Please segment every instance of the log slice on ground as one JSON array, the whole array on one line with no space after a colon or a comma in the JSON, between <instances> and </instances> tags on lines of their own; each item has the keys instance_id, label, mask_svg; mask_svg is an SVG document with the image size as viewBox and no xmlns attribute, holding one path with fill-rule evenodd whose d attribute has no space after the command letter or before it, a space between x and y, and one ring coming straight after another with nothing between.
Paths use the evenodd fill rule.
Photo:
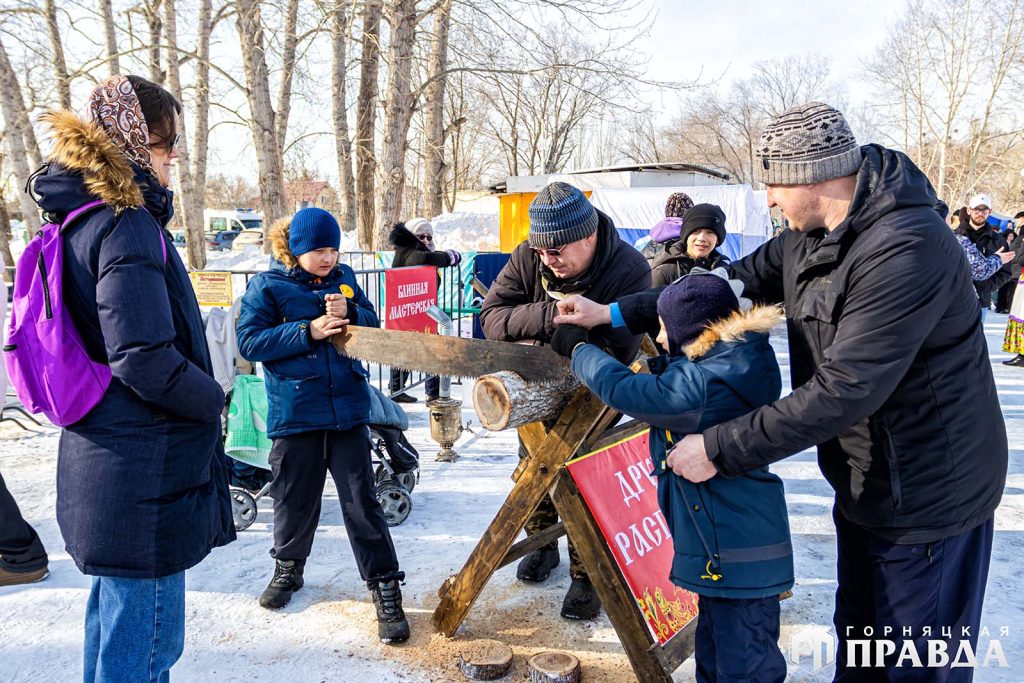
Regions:
<instances>
[{"instance_id":1,"label":"log slice on ground","mask_svg":"<svg viewBox=\"0 0 1024 683\"><path fill-rule=\"evenodd\" d=\"M511 667L513 656L511 648L500 642L492 640L477 640L463 644L460 649L458 666L463 675L470 680L486 681L495 680L504 676Z\"/></svg>"},{"instance_id":2,"label":"log slice on ground","mask_svg":"<svg viewBox=\"0 0 1024 683\"><path fill-rule=\"evenodd\" d=\"M571 654L558 652L542 652L530 658L528 662L529 680L533 683L579 683L581 679L581 669L579 659Z\"/></svg>"}]
</instances>

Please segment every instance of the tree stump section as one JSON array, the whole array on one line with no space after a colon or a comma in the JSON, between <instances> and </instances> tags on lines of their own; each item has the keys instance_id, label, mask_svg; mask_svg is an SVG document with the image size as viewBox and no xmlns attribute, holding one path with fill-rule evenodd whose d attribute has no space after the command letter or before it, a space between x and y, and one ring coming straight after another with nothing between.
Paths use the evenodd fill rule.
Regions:
<instances>
[{"instance_id":1,"label":"tree stump section","mask_svg":"<svg viewBox=\"0 0 1024 683\"><path fill-rule=\"evenodd\" d=\"M581 669L579 659L570 654L557 652L544 652L531 657L528 662L529 676L530 683L579 683L581 679Z\"/></svg>"},{"instance_id":2,"label":"tree stump section","mask_svg":"<svg viewBox=\"0 0 1024 683\"><path fill-rule=\"evenodd\" d=\"M494 432L518 427L557 416L566 405L580 383L574 376L568 375L558 382L546 383L528 383L511 370L481 376L474 384L473 393L474 408L484 427Z\"/></svg>"},{"instance_id":3,"label":"tree stump section","mask_svg":"<svg viewBox=\"0 0 1024 683\"><path fill-rule=\"evenodd\" d=\"M459 656L458 666L463 675L470 680L486 681L499 679L505 675L511 667L513 656L511 648L500 642L492 640L480 640L467 643L461 650Z\"/></svg>"}]
</instances>

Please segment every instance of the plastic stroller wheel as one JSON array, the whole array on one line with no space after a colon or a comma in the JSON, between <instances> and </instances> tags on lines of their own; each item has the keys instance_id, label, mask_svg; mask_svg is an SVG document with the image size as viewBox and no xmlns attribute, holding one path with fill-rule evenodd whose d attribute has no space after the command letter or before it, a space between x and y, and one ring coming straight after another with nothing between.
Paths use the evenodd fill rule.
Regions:
<instances>
[{"instance_id":1,"label":"plastic stroller wheel","mask_svg":"<svg viewBox=\"0 0 1024 683\"><path fill-rule=\"evenodd\" d=\"M236 530L241 531L246 529L252 525L256 518L258 510L257 504L255 498L246 490L232 487L230 491L232 506L233 519Z\"/></svg>"},{"instance_id":2,"label":"plastic stroller wheel","mask_svg":"<svg viewBox=\"0 0 1024 683\"><path fill-rule=\"evenodd\" d=\"M408 517L412 509L412 501L407 491L399 485L393 482L389 482L378 487L376 497L382 508L388 527L401 525Z\"/></svg>"},{"instance_id":3,"label":"plastic stroller wheel","mask_svg":"<svg viewBox=\"0 0 1024 683\"><path fill-rule=\"evenodd\" d=\"M407 492L412 493L418 481L419 473L418 467L415 471L391 475L386 468L382 464L378 464L375 470L375 480L378 486L384 485L389 482L396 482L406 489Z\"/></svg>"}]
</instances>

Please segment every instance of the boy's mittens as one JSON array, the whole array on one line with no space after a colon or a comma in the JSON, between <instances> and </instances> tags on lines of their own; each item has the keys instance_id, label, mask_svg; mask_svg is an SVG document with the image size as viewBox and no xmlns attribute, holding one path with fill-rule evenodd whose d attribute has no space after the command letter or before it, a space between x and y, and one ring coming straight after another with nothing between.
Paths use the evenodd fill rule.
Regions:
<instances>
[{"instance_id":1,"label":"boy's mittens","mask_svg":"<svg viewBox=\"0 0 1024 683\"><path fill-rule=\"evenodd\" d=\"M566 325L561 325L556 328L551 340L551 347L557 353L567 358L571 358L573 350L579 343L589 343L589 335L588 330L580 326L570 324Z\"/></svg>"}]
</instances>

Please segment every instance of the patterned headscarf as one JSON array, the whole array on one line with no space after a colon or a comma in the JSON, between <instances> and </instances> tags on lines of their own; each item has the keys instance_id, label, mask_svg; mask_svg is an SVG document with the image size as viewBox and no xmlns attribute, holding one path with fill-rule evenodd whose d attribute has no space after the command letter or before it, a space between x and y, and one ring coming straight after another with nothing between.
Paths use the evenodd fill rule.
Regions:
<instances>
[{"instance_id":1,"label":"patterned headscarf","mask_svg":"<svg viewBox=\"0 0 1024 683\"><path fill-rule=\"evenodd\" d=\"M148 126L143 114L139 100L129 80L121 75L114 75L97 85L90 94L88 102L88 111L90 119L100 125L108 137L129 159L151 175L155 175L152 165L149 148L150 140Z\"/></svg>"},{"instance_id":2,"label":"patterned headscarf","mask_svg":"<svg viewBox=\"0 0 1024 683\"><path fill-rule=\"evenodd\" d=\"M665 209L665 216L668 217L682 218L690 208L694 206L693 200L686 193L678 192L670 195L667 201Z\"/></svg>"}]
</instances>

